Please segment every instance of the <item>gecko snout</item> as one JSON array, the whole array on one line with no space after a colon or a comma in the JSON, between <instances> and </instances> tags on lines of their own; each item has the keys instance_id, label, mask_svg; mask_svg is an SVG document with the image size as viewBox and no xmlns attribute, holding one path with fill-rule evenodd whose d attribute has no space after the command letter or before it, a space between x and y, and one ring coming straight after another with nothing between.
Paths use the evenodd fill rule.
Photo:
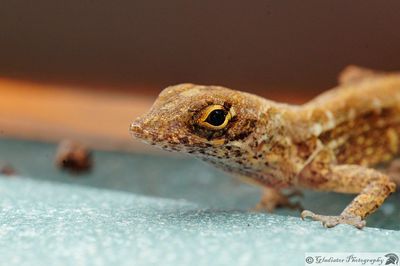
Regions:
<instances>
[{"instance_id":1,"label":"gecko snout","mask_svg":"<svg viewBox=\"0 0 400 266\"><path fill-rule=\"evenodd\" d=\"M136 138L143 138L144 132L143 128L140 122L136 121L134 121L130 126L129 130L132 136Z\"/></svg>"},{"instance_id":2,"label":"gecko snout","mask_svg":"<svg viewBox=\"0 0 400 266\"><path fill-rule=\"evenodd\" d=\"M131 124L129 130L132 136L135 138L148 143L153 142L159 138L158 134L156 131L149 129L149 127L142 121L138 119Z\"/></svg>"}]
</instances>

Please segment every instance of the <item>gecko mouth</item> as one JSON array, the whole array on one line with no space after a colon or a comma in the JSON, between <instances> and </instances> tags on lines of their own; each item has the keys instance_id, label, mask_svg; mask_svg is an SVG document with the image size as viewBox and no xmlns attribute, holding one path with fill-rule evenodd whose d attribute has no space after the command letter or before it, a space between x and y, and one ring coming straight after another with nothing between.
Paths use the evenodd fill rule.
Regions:
<instances>
[{"instance_id":1,"label":"gecko mouth","mask_svg":"<svg viewBox=\"0 0 400 266\"><path fill-rule=\"evenodd\" d=\"M203 142L192 138L188 136L180 137L172 133L168 133L158 130L154 130L152 129L148 130L141 120L135 120L130 126L129 130L132 137L141 141L148 144L157 146L163 149L171 151L177 151L176 146L179 145L205 146Z\"/></svg>"},{"instance_id":2,"label":"gecko mouth","mask_svg":"<svg viewBox=\"0 0 400 266\"><path fill-rule=\"evenodd\" d=\"M161 137L157 132L151 131L144 129L141 123L139 122L133 122L130 126L129 130L132 137L144 143L157 146L160 146L161 141Z\"/></svg>"}]
</instances>

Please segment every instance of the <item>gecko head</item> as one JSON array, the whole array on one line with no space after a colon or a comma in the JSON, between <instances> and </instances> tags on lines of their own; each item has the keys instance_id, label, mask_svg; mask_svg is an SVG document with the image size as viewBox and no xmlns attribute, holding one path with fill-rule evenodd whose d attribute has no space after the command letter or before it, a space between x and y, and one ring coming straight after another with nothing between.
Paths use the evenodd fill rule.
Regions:
<instances>
[{"instance_id":1,"label":"gecko head","mask_svg":"<svg viewBox=\"0 0 400 266\"><path fill-rule=\"evenodd\" d=\"M130 130L133 136L143 141L170 151L176 151L194 154L203 157L225 157L228 150L232 150L234 145L239 146L255 131L260 118L264 113L265 103L263 99L254 95L217 86L203 86L191 84L181 84L164 89L148 113L136 119L131 125Z\"/></svg>"}]
</instances>

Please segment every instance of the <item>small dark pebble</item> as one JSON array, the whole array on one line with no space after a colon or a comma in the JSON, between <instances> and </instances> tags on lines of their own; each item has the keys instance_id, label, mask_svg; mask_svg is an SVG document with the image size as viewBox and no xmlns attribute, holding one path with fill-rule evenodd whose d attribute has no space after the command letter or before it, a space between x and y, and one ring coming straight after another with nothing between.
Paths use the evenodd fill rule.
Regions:
<instances>
[{"instance_id":1,"label":"small dark pebble","mask_svg":"<svg viewBox=\"0 0 400 266\"><path fill-rule=\"evenodd\" d=\"M55 163L60 169L68 171L74 174L79 174L87 172L91 170L93 164L92 159L92 154L90 150L84 145L78 142L69 140L64 140L59 144L55 158Z\"/></svg>"}]
</instances>

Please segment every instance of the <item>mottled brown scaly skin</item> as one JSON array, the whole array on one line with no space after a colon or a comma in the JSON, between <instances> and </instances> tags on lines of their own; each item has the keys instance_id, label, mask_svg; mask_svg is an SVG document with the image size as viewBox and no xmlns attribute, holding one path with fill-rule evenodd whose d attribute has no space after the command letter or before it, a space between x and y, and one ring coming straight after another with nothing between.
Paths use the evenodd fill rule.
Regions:
<instances>
[{"instance_id":1,"label":"mottled brown scaly skin","mask_svg":"<svg viewBox=\"0 0 400 266\"><path fill-rule=\"evenodd\" d=\"M356 67L348 67L340 76L340 86L325 93L304 105L296 106L276 103L254 95L217 86L205 86L190 84L182 84L166 88L159 96L148 114L136 120L131 126L131 133L139 139L167 150L188 153L236 175L244 177L267 188L267 193L257 208L270 210L279 205L289 205L289 200L278 191L283 188L300 188L358 194L339 216L325 216L306 211L302 211L302 218L307 217L320 221L329 228L341 223L350 224L362 229L365 224L365 218L379 207L390 193L395 192L396 184L387 175L370 167L390 160L398 153L400 128L400 75L396 74L376 72ZM210 116L225 114L225 124L220 125Z\"/></svg>"}]
</instances>

